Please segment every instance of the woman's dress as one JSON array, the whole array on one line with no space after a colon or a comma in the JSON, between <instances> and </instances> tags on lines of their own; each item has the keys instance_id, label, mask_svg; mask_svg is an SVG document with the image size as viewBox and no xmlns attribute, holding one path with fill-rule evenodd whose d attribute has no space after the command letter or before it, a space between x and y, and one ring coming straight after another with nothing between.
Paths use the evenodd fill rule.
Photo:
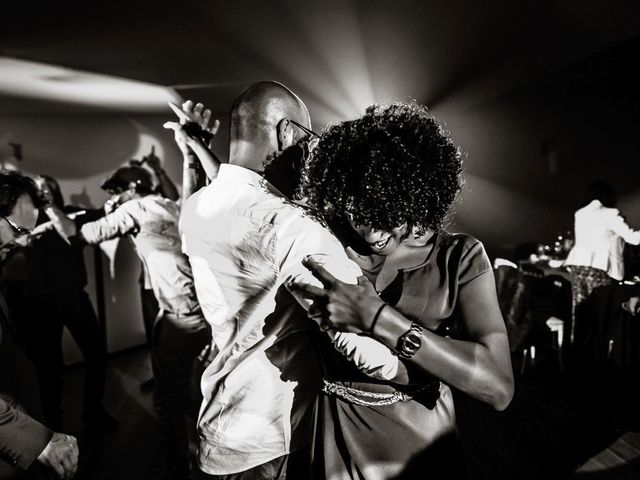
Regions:
<instances>
[{"instance_id":1,"label":"woman's dress","mask_svg":"<svg viewBox=\"0 0 640 480\"><path fill-rule=\"evenodd\" d=\"M313 450L313 465L316 478L332 480L370 480L440 478L459 478L463 476L464 467L456 432L453 400L450 388L408 362L410 385L402 385L379 381L365 376L339 354L330 343L321 339L321 355L324 367L325 389L318 402ZM397 276L380 294L388 304L423 327L440 334L456 337L460 321L457 297L463 288L479 276L491 271L491 266L482 244L471 236L442 232L433 236L424 248L424 261L412 268L399 270Z\"/></svg>"}]
</instances>

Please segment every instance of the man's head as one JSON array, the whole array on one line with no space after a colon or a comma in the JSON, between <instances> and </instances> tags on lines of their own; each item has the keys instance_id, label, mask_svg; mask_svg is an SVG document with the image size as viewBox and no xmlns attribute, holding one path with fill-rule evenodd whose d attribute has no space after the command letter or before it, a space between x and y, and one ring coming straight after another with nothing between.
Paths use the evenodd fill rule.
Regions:
<instances>
[{"instance_id":1,"label":"man's head","mask_svg":"<svg viewBox=\"0 0 640 480\"><path fill-rule=\"evenodd\" d=\"M5 173L0 173L0 216L2 219L2 227L0 227L0 243L5 244L21 234L26 233L35 227L38 214L38 209L43 203L34 180L17 172L9 172Z\"/></svg>"},{"instance_id":2,"label":"man's head","mask_svg":"<svg viewBox=\"0 0 640 480\"><path fill-rule=\"evenodd\" d=\"M590 203L594 200L599 200L604 207L612 208L617 205L617 196L613 187L609 184L603 181L597 181L587 186L585 194L584 203L582 204L586 205Z\"/></svg>"},{"instance_id":3,"label":"man's head","mask_svg":"<svg viewBox=\"0 0 640 480\"><path fill-rule=\"evenodd\" d=\"M132 199L146 196L153 193L153 186L150 173L144 168L136 166L129 166L119 168L108 177L100 187L111 195L111 201L118 205Z\"/></svg>"},{"instance_id":4,"label":"man's head","mask_svg":"<svg viewBox=\"0 0 640 480\"><path fill-rule=\"evenodd\" d=\"M275 153L281 152L293 145L307 133L295 123L307 128L311 127L309 112L299 97L282 84L272 81L260 81L248 87L234 102L231 112L230 137L230 163L240 165L262 173L265 160Z\"/></svg>"}]
</instances>

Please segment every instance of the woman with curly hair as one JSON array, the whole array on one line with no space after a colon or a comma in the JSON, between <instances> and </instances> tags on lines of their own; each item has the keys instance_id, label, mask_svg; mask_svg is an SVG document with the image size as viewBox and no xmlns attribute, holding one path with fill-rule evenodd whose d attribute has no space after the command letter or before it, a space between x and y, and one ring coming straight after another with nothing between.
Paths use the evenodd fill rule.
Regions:
<instances>
[{"instance_id":1,"label":"woman with curly hair","mask_svg":"<svg viewBox=\"0 0 640 480\"><path fill-rule=\"evenodd\" d=\"M452 387L501 410L507 407L513 395L513 379L507 335L499 307L490 263L481 243L467 234L448 234L442 227L461 188L461 153L428 109L411 102L370 107L362 117L326 128L304 171L300 193L307 198L307 205L320 214L348 246L348 254L365 272L356 285L341 283L310 258L304 263L322 282L325 289L296 283L292 286L314 302L310 313L326 327L372 336L392 349L400 359L398 372L391 382L370 378L349 364L328 341L321 348L325 376L324 387L318 406L313 462L318 478L368 480L461 477L464 470L456 434Z\"/></svg>"}]
</instances>

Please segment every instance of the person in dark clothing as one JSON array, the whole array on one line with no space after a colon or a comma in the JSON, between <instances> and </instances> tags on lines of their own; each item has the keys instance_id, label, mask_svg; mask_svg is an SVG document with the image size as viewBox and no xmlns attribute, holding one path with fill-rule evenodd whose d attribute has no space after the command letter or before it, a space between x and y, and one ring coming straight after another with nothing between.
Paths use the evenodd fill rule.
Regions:
<instances>
[{"instance_id":1,"label":"person in dark clothing","mask_svg":"<svg viewBox=\"0 0 640 480\"><path fill-rule=\"evenodd\" d=\"M71 478L76 473L79 452L76 439L69 435L52 431L39 422L39 402L36 376L32 364L24 353L6 302L5 273L10 277L18 275L25 263L20 260L19 252L26 249L24 241L30 230L35 226L40 200L35 183L30 179L17 173L0 173L0 367L0 478L48 478L51 470L60 478Z\"/></svg>"},{"instance_id":2,"label":"person in dark clothing","mask_svg":"<svg viewBox=\"0 0 640 480\"><path fill-rule=\"evenodd\" d=\"M84 389L83 420L90 429L109 432L117 430L118 422L104 411L102 404L105 387L107 363L107 354L104 334L86 290L87 277L82 247L69 245L52 228L31 239L28 259L27 273L24 284L15 286L11 290L11 303L16 312L19 328L25 338L27 350L37 369L45 422L52 429L62 429L62 385L63 359L62 342L63 328L66 326L82 353L86 366ZM60 189L54 178L45 176L40 180L41 190L48 201L69 214L77 212L78 208L64 205ZM100 209L78 216L76 220L79 224L104 215ZM38 220L40 226L49 220L42 212Z\"/></svg>"}]
</instances>

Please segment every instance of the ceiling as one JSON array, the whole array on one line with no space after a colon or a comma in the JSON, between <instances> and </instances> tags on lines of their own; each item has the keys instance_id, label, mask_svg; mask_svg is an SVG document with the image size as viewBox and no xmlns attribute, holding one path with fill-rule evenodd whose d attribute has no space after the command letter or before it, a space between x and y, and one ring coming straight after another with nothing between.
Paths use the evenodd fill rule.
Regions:
<instances>
[{"instance_id":1,"label":"ceiling","mask_svg":"<svg viewBox=\"0 0 640 480\"><path fill-rule=\"evenodd\" d=\"M181 97L204 101L224 122L232 101L245 86L260 79L275 79L291 87L308 104L315 127L358 115L372 102L414 99L429 106L453 133L464 152L468 186L458 217L465 228L494 244L513 244L566 229L583 186L597 178L607 178L639 206L637 144L640 133L640 3L636 0L325 0L321 1L287 0L78 1L22 0L3 3L0 36L0 125L8 125L9 133L0 130L0 146L12 137L25 144L31 165L64 178L84 178L104 172L159 140L166 143L166 133L157 131L169 112L165 102ZM628 209L631 221L640 222L640 208ZM217 137L219 152L224 156L225 138Z\"/></svg>"},{"instance_id":2,"label":"ceiling","mask_svg":"<svg viewBox=\"0 0 640 480\"><path fill-rule=\"evenodd\" d=\"M46 77L33 70L46 91L46 83L79 82L90 72L174 89L182 96L205 100L220 111L226 112L232 100L244 86L256 80L270 78L284 82L302 96L319 124L357 115L371 102L415 98L440 112L461 112L482 104L579 61L585 57L640 34L640 3L630 0L506 1L342 0L306 1L285 0L183 1L75 1L59 2L22 0L3 5L4 26L0 30L0 56L67 68L67 75ZM31 112L93 112L105 109L133 112L165 111L166 97L159 93L156 103L116 101L99 104L56 97L39 98L32 90L22 88L25 78L11 75L5 67L0 84L0 114Z\"/></svg>"}]
</instances>

